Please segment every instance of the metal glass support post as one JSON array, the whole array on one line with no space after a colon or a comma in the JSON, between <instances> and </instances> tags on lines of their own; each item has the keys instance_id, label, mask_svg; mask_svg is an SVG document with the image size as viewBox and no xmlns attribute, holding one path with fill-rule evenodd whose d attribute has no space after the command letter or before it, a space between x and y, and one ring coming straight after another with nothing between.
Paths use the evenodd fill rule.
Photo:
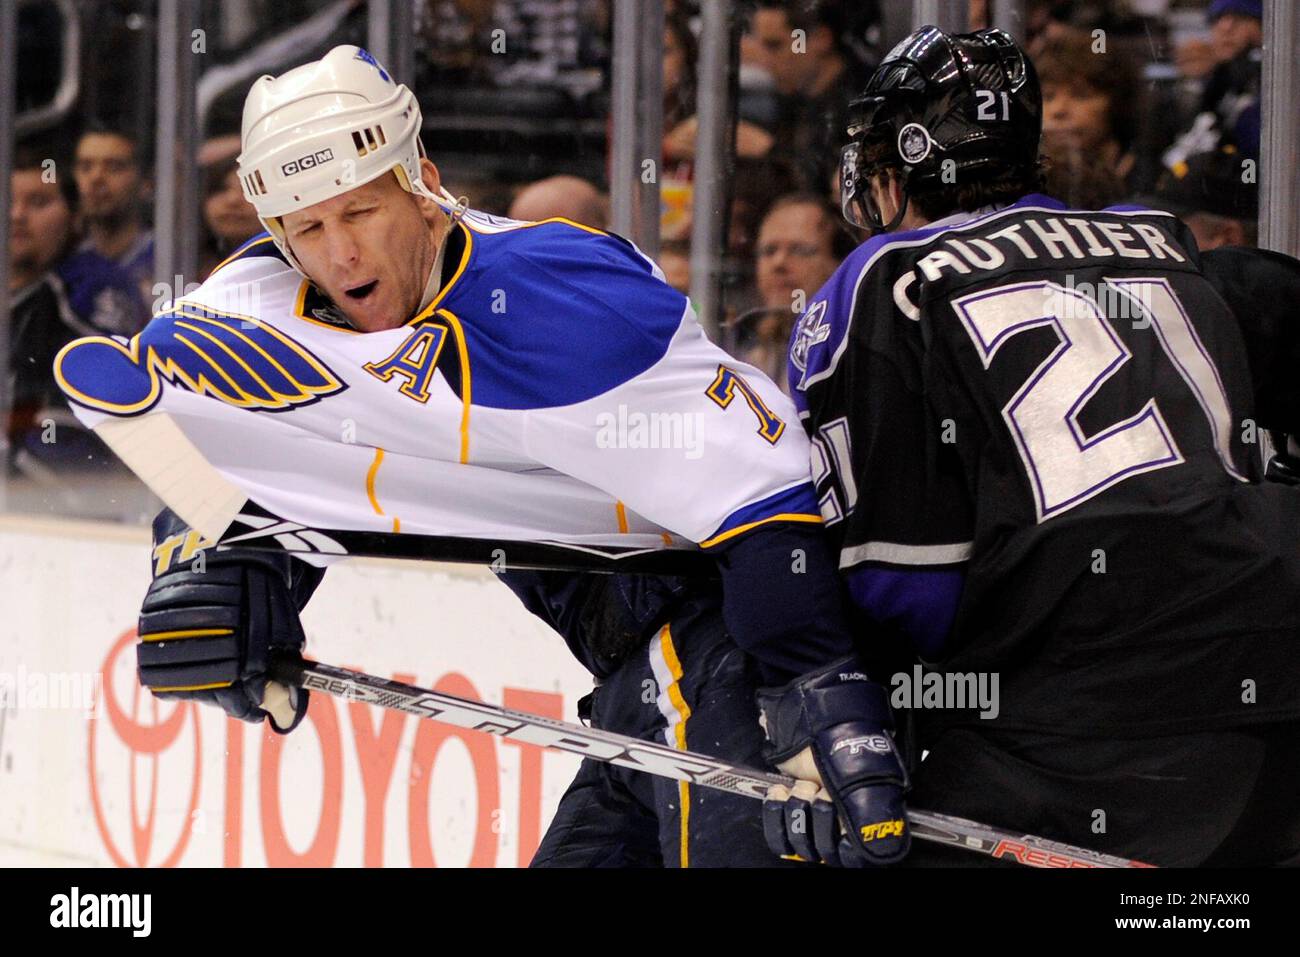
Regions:
<instances>
[{"instance_id":1,"label":"metal glass support post","mask_svg":"<svg viewBox=\"0 0 1300 957\"><path fill-rule=\"evenodd\" d=\"M991 0L990 26L999 28L1010 34L1017 43L1024 44L1026 37L1025 0Z\"/></svg>"},{"instance_id":2,"label":"metal glass support post","mask_svg":"<svg viewBox=\"0 0 1300 957\"><path fill-rule=\"evenodd\" d=\"M0 513L7 508L7 483L9 454L8 427L12 398L10 385L11 311L9 283L10 271L7 241L12 197L10 173L13 163L18 42L17 37L17 0L0 0L0 228L6 232L5 254L0 257L0 364L0 426Z\"/></svg>"},{"instance_id":3,"label":"metal glass support post","mask_svg":"<svg viewBox=\"0 0 1300 957\"><path fill-rule=\"evenodd\" d=\"M168 286L168 299L177 299L185 294L185 285L198 281L199 211L197 153L196 92L198 60L192 32L198 23L198 0L173 0L159 5L155 191L155 242L154 281Z\"/></svg>"},{"instance_id":4,"label":"metal glass support post","mask_svg":"<svg viewBox=\"0 0 1300 957\"><path fill-rule=\"evenodd\" d=\"M1261 247L1300 257L1300 112L1296 107L1300 93L1300 10L1294 0L1264 0L1262 84L1259 215Z\"/></svg>"},{"instance_id":5,"label":"metal glass support post","mask_svg":"<svg viewBox=\"0 0 1300 957\"><path fill-rule=\"evenodd\" d=\"M414 56L415 8L413 0L367 0L368 26L367 49L389 72L396 82L411 86L414 80Z\"/></svg>"},{"instance_id":6,"label":"metal glass support post","mask_svg":"<svg viewBox=\"0 0 1300 957\"><path fill-rule=\"evenodd\" d=\"M637 102L638 110L637 128L638 162L641 169L636 192L637 213L633 241L651 258L658 259L660 239L660 181L662 173L663 113L663 42L665 15L663 0L638 0L641 8L639 18L642 41L639 45ZM646 176L647 160L653 174Z\"/></svg>"},{"instance_id":7,"label":"metal glass support post","mask_svg":"<svg viewBox=\"0 0 1300 957\"><path fill-rule=\"evenodd\" d=\"M914 30L926 25L933 25L948 33L966 32L968 23L968 0L913 0L912 26Z\"/></svg>"},{"instance_id":8,"label":"metal glass support post","mask_svg":"<svg viewBox=\"0 0 1300 957\"><path fill-rule=\"evenodd\" d=\"M723 257L727 238L723 229L727 213L724 202L731 133L729 118L732 114L731 59L738 54L731 41L735 4L730 0L714 0L701 6L702 26L699 41L696 162L694 178L690 265L691 271L690 298L707 335L717 342L722 315L721 288Z\"/></svg>"}]
</instances>

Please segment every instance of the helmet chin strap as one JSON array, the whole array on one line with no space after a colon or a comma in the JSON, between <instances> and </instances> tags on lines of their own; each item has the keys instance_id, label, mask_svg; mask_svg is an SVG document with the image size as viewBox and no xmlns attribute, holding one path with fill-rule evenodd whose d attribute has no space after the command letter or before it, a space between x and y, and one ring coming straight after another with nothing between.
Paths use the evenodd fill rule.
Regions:
<instances>
[{"instance_id":1,"label":"helmet chin strap","mask_svg":"<svg viewBox=\"0 0 1300 957\"><path fill-rule=\"evenodd\" d=\"M878 215L878 205L874 201L868 205L865 192L860 191L852 200L857 206L862 221L859 225L870 230L872 235L891 232L900 225L909 208L910 198L907 188L900 178L900 185L902 196L902 201L897 211L890 221L886 224ZM872 206L877 207L876 213L872 212ZM871 188L868 182L867 189Z\"/></svg>"},{"instance_id":2,"label":"helmet chin strap","mask_svg":"<svg viewBox=\"0 0 1300 957\"><path fill-rule=\"evenodd\" d=\"M443 270L444 258L448 237L468 209L468 199L465 195L456 200L445 188L440 187L439 191L442 198L452 203L452 209L443 209L448 217L446 229L437 250L417 312L423 312L434 299L441 287L441 278Z\"/></svg>"},{"instance_id":3,"label":"helmet chin strap","mask_svg":"<svg viewBox=\"0 0 1300 957\"><path fill-rule=\"evenodd\" d=\"M417 308L417 314L424 311L436 296L441 286L441 280L446 244L446 235L444 235L443 241L439 243L434 262L429 273L421 300Z\"/></svg>"},{"instance_id":4,"label":"helmet chin strap","mask_svg":"<svg viewBox=\"0 0 1300 957\"><path fill-rule=\"evenodd\" d=\"M895 215L888 224L882 226L881 231L886 233L891 232L899 226L905 216L909 206L910 196L905 185L902 188L902 202L898 210Z\"/></svg>"},{"instance_id":5,"label":"helmet chin strap","mask_svg":"<svg viewBox=\"0 0 1300 957\"><path fill-rule=\"evenodd\" d=\"M452 208L447 211L450 217L449 227L454 227L465 214L469 206L468 196L462 196L458 199L448 192L445 187L440 186L439 191L440 197L451 204Z\"/></svg>"}]
</instances>

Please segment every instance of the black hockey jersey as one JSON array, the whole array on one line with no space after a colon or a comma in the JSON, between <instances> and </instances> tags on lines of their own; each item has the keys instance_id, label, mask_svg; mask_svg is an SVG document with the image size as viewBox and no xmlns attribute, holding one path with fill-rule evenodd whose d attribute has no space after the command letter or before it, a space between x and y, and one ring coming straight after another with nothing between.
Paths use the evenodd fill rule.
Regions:
<instances>
[{"instance_id":1,"label":"black hockey jersey","mask_svg":"<svg viewBox=\"0 0 1300 957\"><path fill-rule=\"evenodd\" d=\"M999 725L1069 733L1155 734L1300 717L1300 493L1263 483L1256 406L1241 331L1224 299L1202 274L1194 240L1174 216L1134 207L1076 212L1045 196L1031 195L999 211L950 218L920 230L874 237L850 256L802 314L790 343L790 388L813 444L813 477L850 595L877 622L903 631L923 659L945 672L994 672L1000 677ZM968 710L948 717L955 721L979 720Z\"/></svg>"}]
</instances>

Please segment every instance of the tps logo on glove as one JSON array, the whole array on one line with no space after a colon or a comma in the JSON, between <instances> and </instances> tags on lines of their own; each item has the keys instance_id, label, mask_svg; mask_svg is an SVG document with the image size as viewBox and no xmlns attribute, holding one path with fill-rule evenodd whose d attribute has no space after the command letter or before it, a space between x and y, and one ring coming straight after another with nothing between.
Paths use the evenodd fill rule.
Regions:
<instances>
[{"instance_id":1,"label":"tps logo on glove","mask_svg":"<svg viewBox=\"0 0 1300 957\"><path fill-rule=\"evenodd\" d=\"M905 819L894 819L877 822L872 824L864 825L860 828L861 837L864 842L872 841L878 838L884 838L892 836L903 837Z\"/></svg>"}]
</instances>

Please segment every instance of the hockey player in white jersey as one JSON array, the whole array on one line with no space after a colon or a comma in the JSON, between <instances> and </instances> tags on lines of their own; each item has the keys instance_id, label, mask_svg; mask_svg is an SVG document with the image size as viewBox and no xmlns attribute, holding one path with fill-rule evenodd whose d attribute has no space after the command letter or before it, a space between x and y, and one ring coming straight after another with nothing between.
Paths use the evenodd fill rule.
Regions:
<instances>
[{"instance_id":1,"label":"hockey player in white jersey","mask_svg":"<svg viewBox=\"0 0 1300 957\"><path fill-rule=\"evenodd\" d=\"M266 228L133 340L83 339L60 353L55 374L84 421L96 426L165 412L213 465L263 507L307 525L518 540L701 546L717 556L720 590L627 576L514 575L509 581L530 608L555 624L608 690L652 674L657 700L597 702L596 717L675 744L751 761L764 745L757 718L763 712L770 760L804 780L787 811L812 815L820 840L847 863L896 861L910 844L902 809L906 778L891 739L887 696L857 667L808 466L810 450L788 399L755 369L730 359L705 338L687 301L633 245L614 235L559 219L527 224L477 213L452 200L419 143L419 105L364 49L338 46L321 60L254 83L245 107L239 175ZM235 548L213 552L196 572L186 523L168 510L155 523L155 576L140 619L139 676L155 694L201 700L286 733L302 721L307 695L267 686L271 655L300 652L305 640L297 615L323 576L320 569L280 554ZM766 863L760 814L742 799L696 795L672 786L629 799L659 821L644 829L646 854L619 855L627 836L605 832L582 854L565 856L566 833L547 839L548 863L653 863L656 838L663 863ZM589 780L575 782L578 819L645 782ZM632 433L647 422L684 423L676 449ZM615 832L630 816L617 808L604 831ZM810 833L794 854L816 857ZM834 805L811 801L822 786Z\"/></svg>"}]
</instances>

